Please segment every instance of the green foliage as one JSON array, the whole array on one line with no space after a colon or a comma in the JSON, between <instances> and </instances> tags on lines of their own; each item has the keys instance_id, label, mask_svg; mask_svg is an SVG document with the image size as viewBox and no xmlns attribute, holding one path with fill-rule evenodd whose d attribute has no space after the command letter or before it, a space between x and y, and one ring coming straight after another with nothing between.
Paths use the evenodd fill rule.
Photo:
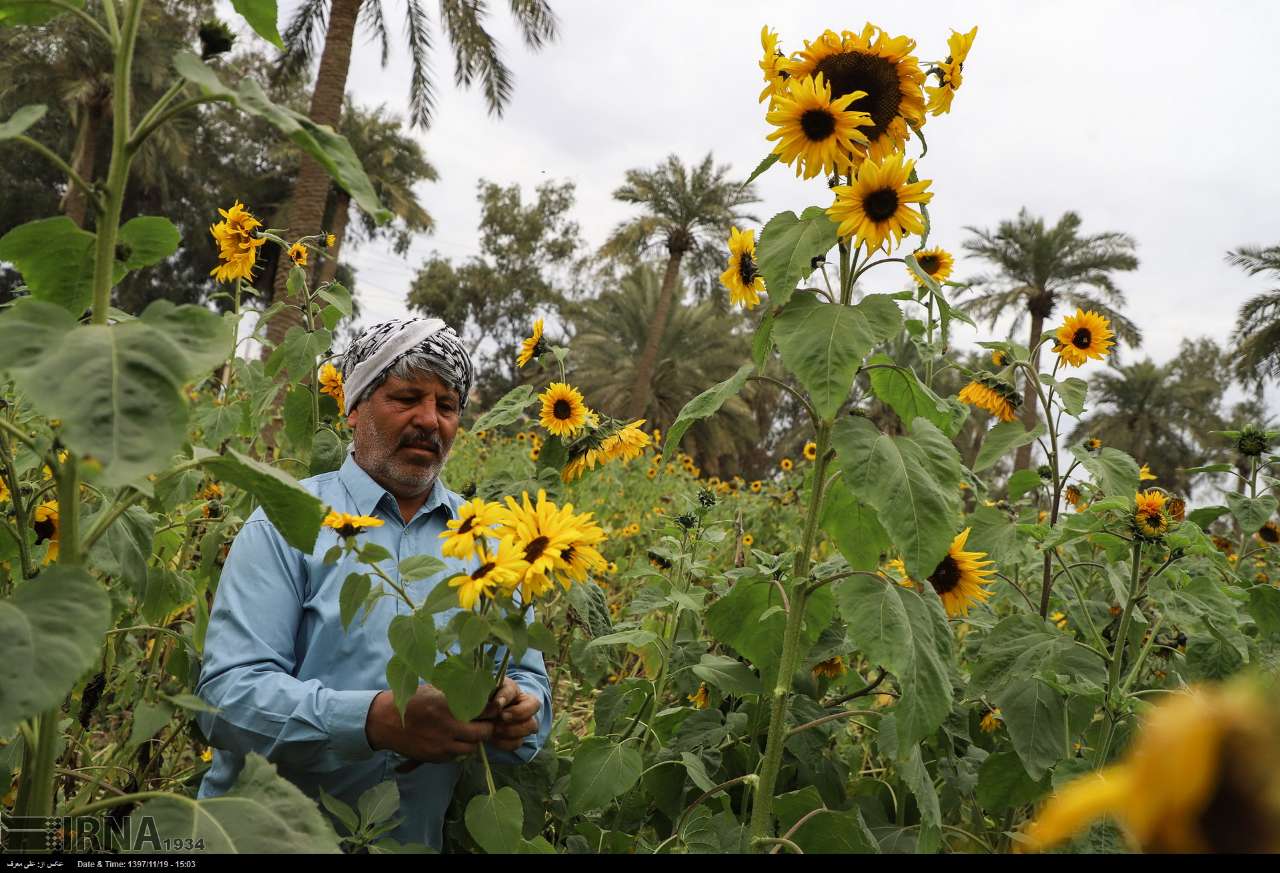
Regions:
<instances>
[{"instance_id":1,"label":"green foliage","mask_svg":"<svg viewBox=\"0 0 1280 873\"><path fill-rule=\"evenodd\" d=\"M807 208L800 218L790 212L778 213L761 230L758 256L759 268L769 292L769 302L772 307L785 307L800 281L815 271L815 264L835 246L837 225L828 217L824 208L816 206Z\"/></svg>"}]
</instances>

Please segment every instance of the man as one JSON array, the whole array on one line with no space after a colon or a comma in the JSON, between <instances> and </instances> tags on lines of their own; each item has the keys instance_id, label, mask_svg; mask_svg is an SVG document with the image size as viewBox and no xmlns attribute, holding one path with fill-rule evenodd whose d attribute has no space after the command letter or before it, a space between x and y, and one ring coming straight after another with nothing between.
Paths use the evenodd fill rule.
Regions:
<instances>
[{"instance_id":1,"label":"man","mask_svg":"<svg viewBox=\"0 0 1280 873\"><path fill-rule=\"evenodd\" d=\"M452 717L443 694L429 684L420 686L401 721L385 681L385 666L392 653L386 632L392 617L409 612L401 598L381 598L367 617L362 611L344 632L339 616L339 594L347 574L365 569L350 556L326 567L322 556L337 542L336 532L324 528L310 555L289 546L259 508L251 515L234 541L221 577L205 641L205 658L196 694L220 712L199 714L200 725L217 751L198 796L219 796L233 785L248 752L258 752L277 764L279 772L313 797L321 790L354 806L361 792L385 780L395 779L401 802L394 839L441 847L443 818L458 776L458 760L487 742L492 761L526 762L543 746L550 729L550 690L541 653L530 651L508 664L507 679L477 721L462 723ZM385 522L359 536L386 548L395 558L380 566L393 575L400 560L419 554L441 555L439 535L464 501L438 478L451 449L473 378L472 362L457 336L437 318L380 323L363 331L341 359L347 419L354 433L351 451L340 470L303 480L301 484L336 511L375 516ZM449 558L450 573L404 585L415 603L422 603L436 584L470 568ZM455 611L436 616L442 626Z\"/></svg>"}]
</instances>

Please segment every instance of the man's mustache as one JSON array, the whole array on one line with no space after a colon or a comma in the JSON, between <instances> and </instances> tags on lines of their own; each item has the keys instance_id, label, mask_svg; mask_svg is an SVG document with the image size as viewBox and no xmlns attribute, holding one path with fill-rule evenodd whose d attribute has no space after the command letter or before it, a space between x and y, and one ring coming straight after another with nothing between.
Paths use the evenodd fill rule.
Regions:
<instances>
[{"instance_id":1,"label":"man's mustache","mask_svg":"<svg viewBox=\"0 0 1280 873\"><path fill-rule=\"evenodd\" d=\"M443 448L437 435L429 432L413 432L402 436L399 441L399 447L409 447L430 449L438 454L442 454Z\"/></svg>"}]
</instances>

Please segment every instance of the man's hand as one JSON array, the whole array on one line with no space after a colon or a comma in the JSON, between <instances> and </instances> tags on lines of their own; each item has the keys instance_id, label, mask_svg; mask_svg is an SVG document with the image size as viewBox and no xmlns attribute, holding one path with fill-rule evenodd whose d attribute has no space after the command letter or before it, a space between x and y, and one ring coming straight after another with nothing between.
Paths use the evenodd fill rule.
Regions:
<instances>
[{"instance_id":1,"label":"man's hand","mask_svg":"<svg viewBox=\"0 0 1280 873\"><path fill-rule=\"evenodd\" d=\"M523 745L524 738L538 730L537 716L542 705L539 698L524 691L508 676L480 718L493 718L494 732L489 744L504 751L514 751Z\"/></svg>"},{"instance_id":2,"label":"man's hand","mask_svg":"<svg viewBox=\"0 0 1280 873\"><path fill-rule=\"evenodd\" d=\"M366 733L371 748L378 750L389 749L415 761L437 763L446 762L475 751L479 743L491 740L495 735L495 723L487 721L461 722L454 718L443 693L431 685L420 685L406 707L403 724L395 707L391 691L382 691L374 699L367 716ZM509 700L513 695L508 693L503 700Z\"/></svg>"}]
</instances>

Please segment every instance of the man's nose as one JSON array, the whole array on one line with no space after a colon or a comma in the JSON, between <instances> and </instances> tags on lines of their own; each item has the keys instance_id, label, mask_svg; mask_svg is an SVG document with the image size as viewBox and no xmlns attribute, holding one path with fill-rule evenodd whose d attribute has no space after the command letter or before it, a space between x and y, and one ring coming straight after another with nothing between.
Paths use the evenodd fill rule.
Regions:
<instances>
[{"instance_id":1,"label":"man's nose","mask_svg":"<svg viewBox=\"0 0 1280 873\"><path fill-rule=\"evenodd\" d=\"M438 427L438 422L436 406L433 399L424 399L415 406L413 422L419 429L435 432Z\"/></svg>"}]
</instances>

